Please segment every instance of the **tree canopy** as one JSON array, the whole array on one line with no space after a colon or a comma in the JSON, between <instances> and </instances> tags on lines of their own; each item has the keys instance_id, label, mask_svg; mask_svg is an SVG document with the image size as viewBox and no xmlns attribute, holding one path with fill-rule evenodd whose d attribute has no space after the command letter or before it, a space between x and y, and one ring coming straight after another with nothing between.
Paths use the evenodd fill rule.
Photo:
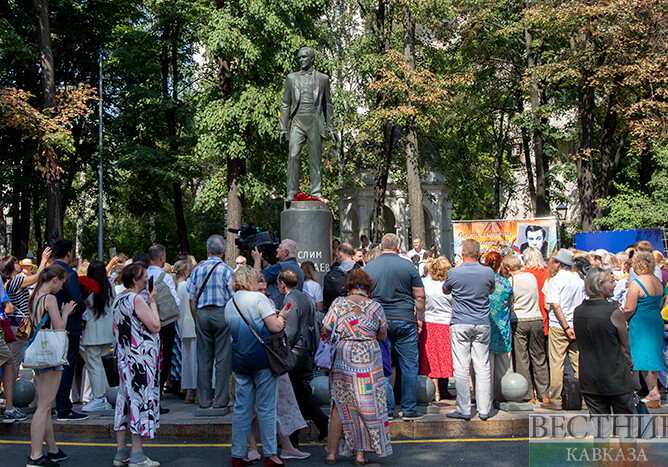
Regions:
<instances>
[{"instance_id":1,"label":"tree canopy","mask_svg":"<svg viewBox=\"0 0 668 467\"><path fill-rule=\"evenodd\" d=\"M420 176L431 170L444 174L453 204L453 219L498 218L522 212L535 216L553 215L555 205L566 201L574 215L571 231L663 226L668 192L664 182L668 169L668 3L660 0L356 0L119 0L35 0L27 2L10 1L0 14L0 141L4 149L1 176L0 248L19 256L40 250L55 224L78 243L78 255L91 258L97 250L97 168L101 159L104 178L104 244L130 254L145 250L152 241L166 244L170 257L184 250L202 258L206 236L249 223L265 226L277 235L285 188L287 148L279 143L278 120L285 75L297 69L296 51L306 45L316 50L316 68L331 77L336 129L344 143L337 149L330 140L324 144L324 196L331 201L337 227L337 189L360 183L359 173L370 172L374 181L374 238L384 233L383 205L389 178L407 191L414 235L424 230ZM101 153L98 147L97 105L103 105L104 138ZM228 254L235 257L234 236L228 235ZM103 71L103 92L98 97L100 58Z\"/></svg>"}]
</instances>

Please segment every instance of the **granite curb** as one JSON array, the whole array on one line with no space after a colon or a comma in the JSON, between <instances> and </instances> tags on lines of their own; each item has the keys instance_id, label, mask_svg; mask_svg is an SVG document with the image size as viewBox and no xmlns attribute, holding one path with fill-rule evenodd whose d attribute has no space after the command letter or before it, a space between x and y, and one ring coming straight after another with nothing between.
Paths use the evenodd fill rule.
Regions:
<instances>
[{"instance_id":1,"label":"granite curb","mask_svg":"<svg viewBox=\"0 0 668 467\"><path fill-rule=\"evenodd\" d=\"M454 399L429 404L429 413L419 420L405 421L398 417L390 421L390 431L393 439L459 438L520 437L529 437L529 414L579 413L586 414L586 411L555 412L537 407L532 412L512 412L494 411L492 417L485 421L480 420L474 411L471 421L447 419L446 414L454 410ZM184 403L174 396L166 395L162 402L162 406L171 410L168 414L161 415L161 425L156 434L155 442L164 439L201 440L205 441L222 442L230 441L232 434L232 413L222 416L205 417L196 415L196 406ZM88 420L60 422L53 418L54 430L57 438L100 439L115 440L115 433L113 429L113 416L108 412L104 414L91 414ZM0 436L24 437L29 439L30 417L27 421L0 425ZM308 428L303 430L300 437L305 441L313 441L317 439L318 431L310 421ZM663 408L650 411L654 413L668 413L668 409ZM81 407L75 404L74 411L80 411Z\"/></svg>"}]
</instances>

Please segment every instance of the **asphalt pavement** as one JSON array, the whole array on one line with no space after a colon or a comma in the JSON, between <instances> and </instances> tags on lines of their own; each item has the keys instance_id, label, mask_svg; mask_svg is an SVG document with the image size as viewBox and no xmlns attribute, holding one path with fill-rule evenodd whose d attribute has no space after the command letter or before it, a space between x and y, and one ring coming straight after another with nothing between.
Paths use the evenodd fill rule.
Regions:
<instances>
[{"instance_id":1,"label":"asphalt pavement","mask_svg":"<svg viewBox=\"0 0 668 467\"><path fill-rule=\"evenodd\" d=\"M369 454L370 467L375 465L408 467L412 466L433 467L466 465L471 466L521 466L529 464L529 441L525 438L488 438L484 439L416 439L392 440L393 453L392 457L380 458ZM145 443L144 451L150 458L160 461L162 466L228 466L230 462L230 444L226 443L169 440ZM111 466L115 452L115 444L106 439L94 440L70 439L58 439L59 447L69 455L70 459L60 464L66 467L92 466L96 467ZM6 437L0 441L0 465L7 467L25 466L26 458L29 452L29 442L24 438ZM319 466L324 465L325 453L325 445L321 443L302 443L300 449L312 454L310 459L287 461L287 465L297 467ZM352 458L340 458L336 465L348 466L352 464ZM260 467L263 463L255 461L254 466Z\"/></svg>"}]
</instances>

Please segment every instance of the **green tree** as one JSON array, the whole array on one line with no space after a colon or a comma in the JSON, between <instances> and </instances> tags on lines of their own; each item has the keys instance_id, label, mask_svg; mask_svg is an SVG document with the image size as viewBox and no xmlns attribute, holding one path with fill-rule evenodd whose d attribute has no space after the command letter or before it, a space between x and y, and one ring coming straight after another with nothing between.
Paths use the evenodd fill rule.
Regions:
<instances>
[{"instance_id":1,"label":"green tree","mask_svg":"<svg viewBox=\"0 0 668 467\"><path fill-rule=\"evenodd\" d=\"M132 200L127 207L136 216L148 212L150 242L157 241L154 220L157 213L172 205L180 251L190 251L190 244L186 225L182 186L184 180L196 177L198 172L194 157L193 147L196 140L193 119L195 108L195 91L192 83L196 78L194 57L205 10L199 2L170 0L149 2L135 12L136 16L132 22L119 27L109 50L109 67L112 74L121 84L112 90L120 114L110 124L116 149L118 168L126 170L127 181L144 194L141 200Z\"/></svg>"},{"instance_id":2,"label":"green tree","mask_svg":"<svg viewBox=\"0 0 668 467\"><path fill-rule=\"evenodd\" d=\"M268 197L280 198L285 188L287 149L278 144L278 116L285 76L297 68L296 53L300 47L310 46L318 50L316 19L322 14L324 1L304 1L291 0L280 2L262 0L218 1L210 11L204 44L209 67L198 106L197 122L200 133L198 150L202 163L213 168L208 182L197 202L202 209L221 211L226 208L227 228L238 229L242 225L244 208L252 210L266 203ZM234 243L235 235L228 234L226 259L230 264L238 253ZM316 68L327 73L327 66L321 54L316 55Z\"/></svg>"},{"instance_id":3,"label":"green tree","mask_svg":"<svg viewBox=\"0 0 668 467\"><path fill-rule=\"evenodd\" d=\"M543 63L537 67L537 73L554 86L571 89L575 98L573 106L577 109L577 149L574 155L576 165L581 227L586 232L594 227L594 220L605 215L605 204L597 208L595 200L607 198L613 194L615 180L621 168L637 157L641 161L641 185L646 186L651 179L653 168L651 162L655 145L660 144L665 127L665 102L666 88L665 61L667 45L665 38L668 27L668 7L664 2L653 0L634 1L628 0L602 1L571 0L566 2L544 2L528 10L527 23L554 41L550 54L545 53Z\"/></svg>"}]
</instances>

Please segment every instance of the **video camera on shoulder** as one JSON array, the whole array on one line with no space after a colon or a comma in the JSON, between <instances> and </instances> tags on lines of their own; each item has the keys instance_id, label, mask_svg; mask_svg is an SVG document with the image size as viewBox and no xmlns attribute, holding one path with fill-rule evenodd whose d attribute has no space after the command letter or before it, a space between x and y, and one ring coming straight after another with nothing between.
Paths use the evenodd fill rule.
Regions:
<instances>
[{"instance_id":1,"label":"video camera on shoulder","mask_svg":"<svg viewBox=\"0 0 668 467\"><path fill-rule=\"evenodd\" d=\"M240 229L228 229L228 231L237 235L240 237L235 239L235 243L240 250L244 253L249 252L256 248L263 253L263 257L268 261L275 257L276 249L279 244L278 238L272 236L270 232L264 227L257 227L250 224L241 227Z\"/></svg>"}]
</instances>

